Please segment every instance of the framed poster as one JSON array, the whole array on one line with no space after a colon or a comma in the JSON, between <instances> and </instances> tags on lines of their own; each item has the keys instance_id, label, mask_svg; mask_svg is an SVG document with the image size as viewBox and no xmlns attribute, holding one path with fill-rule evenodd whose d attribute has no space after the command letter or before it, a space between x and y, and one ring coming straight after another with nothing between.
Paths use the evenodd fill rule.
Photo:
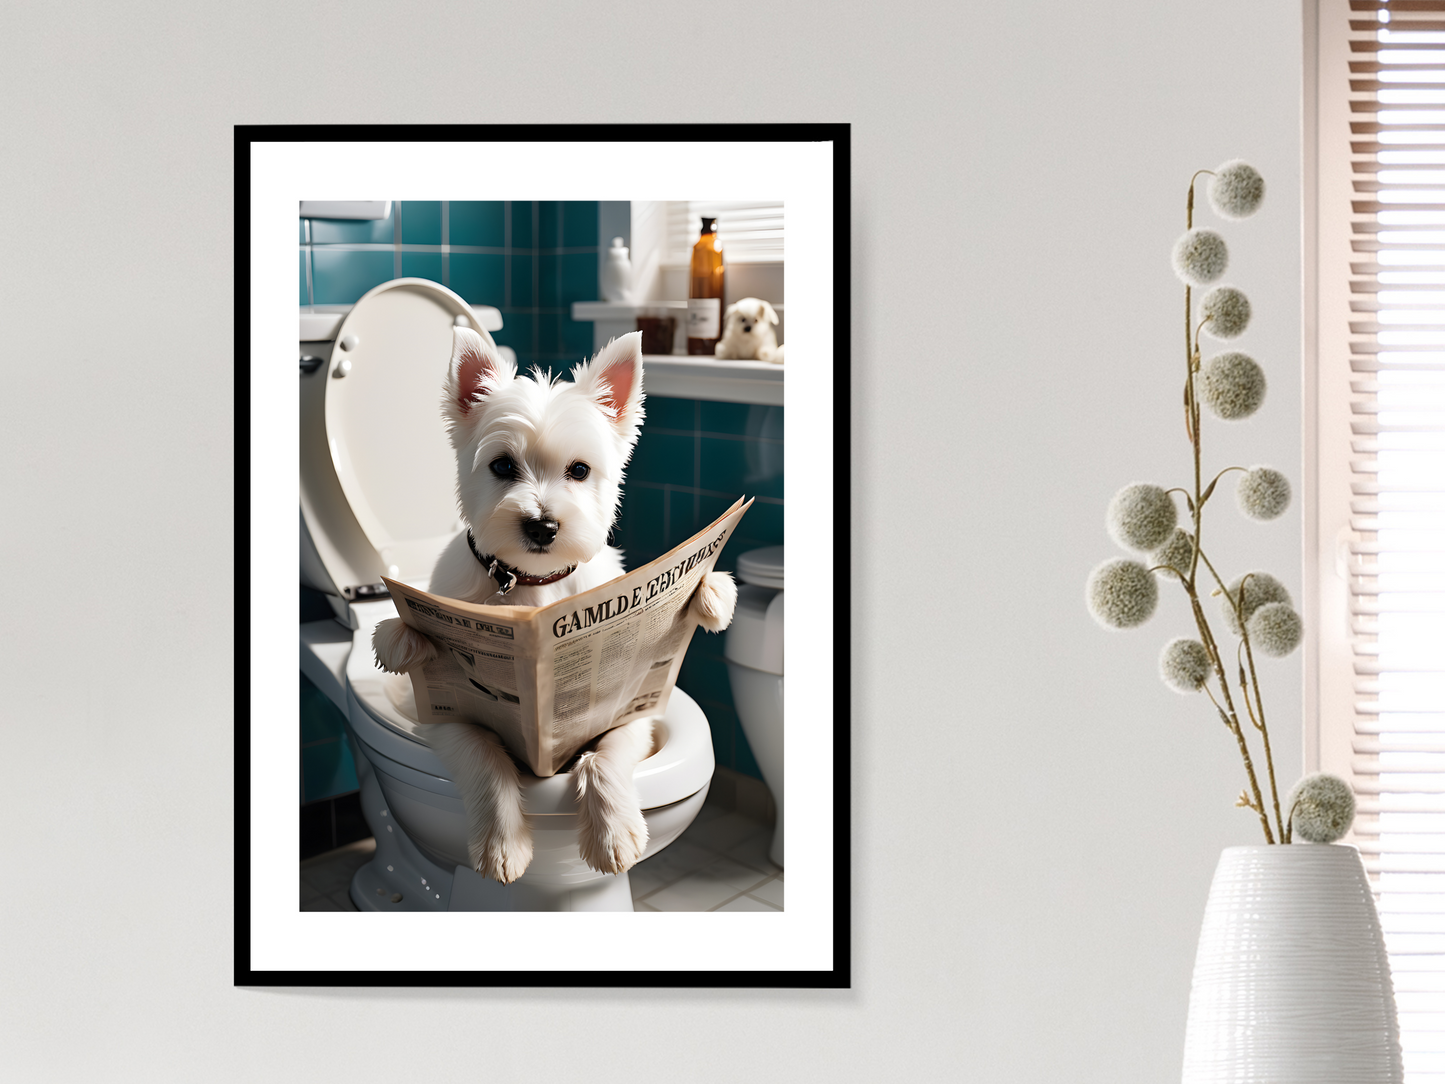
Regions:
<instances>
[{"instance_id":1,"label":"framed poster","mask_svg":"<svg viewBox=\"0 0 1445 1084\"><path fill-rule=\"evenodd\" d=\"M241 506L238 637L246 671L236 741L237 985L848 987L849 979L849 135L847 125L242 126L235 129L238 469ZM577 796L589 768L575 757L551 777L518 771L529 851L512 865L487 865L471 796L434 734L417 715L414 693L376 670L371 636L397 609L385 579L424 590L441 546L467 544L479 562L480 512L456 496L459 470L526 471L498 454L448 464L441 404L449 345L475 335L506 378L556 390L638 331L645 415L637 432L609 539L632 570L661 557L715 523L742 496L754 502L721 542L716 567L743 581L735 625L752 622L753 648L724 648L723 635L694 634L632 778L648 834L609 874L580 853ZM369 836L332 909L302 908L296 779L306 779L297 685L319 689L335 706ZM513 660L456 642L446 664L503 709L516 700L496 668ZM725 798L762 790L767 779L777 826L740 838ZM330 609L300 624L301 677L293 653L291 577L299 565L303 587ZM786 725L743 732L758 696L778 698ZM599 682L621 635L574 663ZM696 249L722 253L715 288L697 284ZM558 626L571 633L613 614L599 605ZM553 533L570 525L539 505L526 522ZM737 667L762 678L762 694L739 689ZM569 480L581 483L590 468L569 453ZM790 542L794 565L783 592L782 551ZM427 388L412 414L404 386ZM300 345L300 389L288 356ZM562 719L562 692L544 714ZM560 660L545 672L570 681Z\"/></svg>"}]
</instances>

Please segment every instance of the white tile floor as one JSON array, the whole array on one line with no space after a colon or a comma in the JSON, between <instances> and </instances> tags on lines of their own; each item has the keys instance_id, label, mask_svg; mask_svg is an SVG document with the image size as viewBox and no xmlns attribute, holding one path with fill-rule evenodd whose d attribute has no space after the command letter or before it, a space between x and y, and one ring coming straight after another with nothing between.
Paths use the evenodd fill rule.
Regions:
<instances>
[{"instance_id":1,"label":"white tile floor","mask_svg":"<svg viewBox=\"0 0 1445 1084\"><path fill-rule=\"evenodd\" d=\"M669 847L631 869L630 876L635 911L782 911L784 904L784 873L767 858L772 827L708 802L688 830ZM356 910L346 893L353 873L374 854L374 840L363 840L301 862L301 911Z\"/></svg>"}]
</instances>

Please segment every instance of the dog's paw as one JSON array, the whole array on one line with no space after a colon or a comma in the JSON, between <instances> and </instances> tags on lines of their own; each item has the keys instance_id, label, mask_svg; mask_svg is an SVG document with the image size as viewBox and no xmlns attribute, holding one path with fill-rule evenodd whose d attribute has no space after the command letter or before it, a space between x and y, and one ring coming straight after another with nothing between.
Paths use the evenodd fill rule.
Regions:
<instances>
[{"instance_id":1,"label":"dog's paw","mask_svg":"<svg viewBox=\"0 0 1445 1084\"><path fill-rule=\"evenodd\" d=\"M711 572L706 575L696 590L692 604L701 627L710 632L720 632L728 628L732 620L737 600L737 587L730 574L723 572Z\"/></svg>"},{"instance_id":2,"label":"dog's paw","mask_svg":"<svg viewBox=\"0 0 1445 1084\"><path fill-rule=\"evenodd\" d=\"M573 771L577 789L579 853L589 867L603 873L614 874L623 872L635 865L645 851L648 840L647 826L630 779L620 780L597 753L585 753Z\"/></svg>"},{"instance_id":3,"label":"dog's paw","mask_svg":"<svg viewBox=\"0 0 1445 1084\"><path fill-rule=\"evenodd\" d=\"M372 638L374 652L380 668L388 672L401 674L421 666L435 658L437 654L435 647L428 639L397 618L384 619L377 625Z\"/></svg>"},{"instance_id":4,"label":"dog's paw","mask_svg":"<svg viewBox=\"0 0 1445 1084\"><path fill-rule=\"evenodd\" d=\"M494 828L469 842L469 857L476 872L502 884L510 884L522 875L529 866L533 856L533 843L529 831L514 832L508 833Z\"/></svg>"}]
</instances>

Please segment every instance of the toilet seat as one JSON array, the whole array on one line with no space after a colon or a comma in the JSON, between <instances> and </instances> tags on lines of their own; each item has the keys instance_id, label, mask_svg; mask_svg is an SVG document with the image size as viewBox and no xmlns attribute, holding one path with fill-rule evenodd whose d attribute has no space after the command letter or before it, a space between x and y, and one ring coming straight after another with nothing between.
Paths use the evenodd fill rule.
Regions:
<instances>
[{"instance_id":1,"label":"toilet seat","mask_svg":"<svg viewBox=\"0 0 1445 1084\"><path fill-rule=\"evenodd\" d=\"M354 605L359 624L352 641L365 647L351 651L345 667L349 719L354 735L372 752L407 770L398 774L414 785L454 798L460 798L444 766L422 736L425 726L406 714L411 679L382 673L371 661L369 646L375 623L396 613L390 600ZM714 763L710 730L705 716L694 700L680 689L673 689L667 710L655 726L654 753L635 768L634 779L644 810L669 805L693 795L707 785L713 773ZM575 813L574 784L570 773L561 772L548 778L524 775L525 806L529 814Z\"/></svg>"}]
</instances>

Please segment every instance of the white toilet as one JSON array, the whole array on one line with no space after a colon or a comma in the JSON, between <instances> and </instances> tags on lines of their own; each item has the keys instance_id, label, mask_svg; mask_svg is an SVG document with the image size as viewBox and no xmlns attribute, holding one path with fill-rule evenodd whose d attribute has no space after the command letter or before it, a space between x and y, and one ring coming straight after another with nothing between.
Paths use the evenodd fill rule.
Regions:
<instances>
[{"instance_id":1,"label":"white toilet","mask_svg":"<svg viewBox=\"0 0 1445 1084\"><path fill-rule=\"evenodd\" d=\"M775 801L777 817L769 858L781 868L784 864L784 546L775 546L744 552L737 561L737 577L741 582L734 620L726 635L724 650L735 707L746 738Z\"/></svg>"},{"instance_id":2,"label":"white toilet","mask_svg":"<svg viewBox=\"0 0 1445 1084\"><path fill-rule=\"evenodd\" d=\"M525 779L525 807L534 832L534 858L526 873L509 887L484 879L468 867L463 804L444 767L422 737L408 680L376 670L370 642L375 623L396 613L380 579L383 574L425 588L436 556L460 528L453 491L456 467L440 416L439 397L456 323L487 333L502 326L498 310L469 306L454 292L426 279L399 279L377 286L351 307L301 313L301 583L326 594L337 619L301 625L301 668L345 713L360 783L363 813L377 840L376 855L355 877L349 894L359 909L377 911L633 910L627 874L605 875L588 868L578 855L571 775ZM715 765L707 719L688 694L676 689L655 734L653 753L634 773L649 831L648 857L669 844L689 826L705 799Z\"/></svg>"}]
</instances>

